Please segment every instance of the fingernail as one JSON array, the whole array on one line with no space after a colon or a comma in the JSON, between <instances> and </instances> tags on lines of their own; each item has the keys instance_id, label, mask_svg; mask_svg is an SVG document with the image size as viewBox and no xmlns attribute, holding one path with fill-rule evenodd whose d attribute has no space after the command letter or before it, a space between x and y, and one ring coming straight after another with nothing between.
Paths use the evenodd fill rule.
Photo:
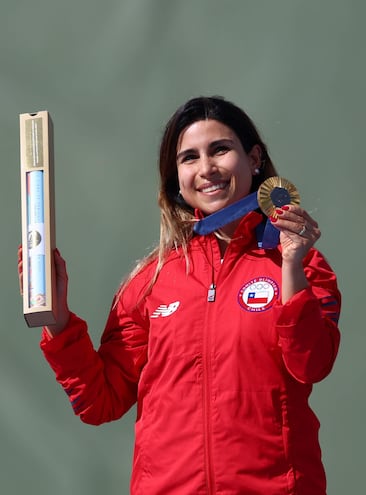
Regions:
<instances>
[{"instance_id":1,"label":"fingernail","mask_svg":"<svg viewBox=\"0 0 366 495\"><path fill-rule=\"evenodd\" d=\"M277 214L282 215L283 213L282 209L276 208L276 210L275 210Z\"/></svg>"},{"instance_id":2,"label":"fingernail","mask_svg":"<svg viewBox=\"0 0 366 495\"><path fill-rule=\"evenodd\" d=\"M269 218L272 223L278 222L277 221L278 219L272 216L269 217Z\"/></svg>"},{"instance_id":3,"label":"fingernail","mask_svg":"<svg viewBox=\"0 0 366 495\"><path fill-rule=\"evenodd\" d=\"M289 206L288 205L284 205L281 207L283 211L284 209L285 211L289 210Z\"/></svg>"}]
</instances>

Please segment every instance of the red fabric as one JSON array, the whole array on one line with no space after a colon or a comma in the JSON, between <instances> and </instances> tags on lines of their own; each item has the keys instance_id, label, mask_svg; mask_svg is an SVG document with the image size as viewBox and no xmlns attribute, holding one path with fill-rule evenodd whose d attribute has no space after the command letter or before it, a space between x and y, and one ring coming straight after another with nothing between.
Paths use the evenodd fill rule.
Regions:
<instances>
[{"instance_id":1,"label":"red fabric","mask_svg":"<svg viewBox=\"0 0 366 495\"><path fill-rule=\"evenodd\" d=\"M340 298L334 274L320 253L313 248L304 262L310 287L296 294L286 305L281 305L281 256L279 250L264 251L256 248L253 229L261 218L253 212L243 220L221 264L219 249L214 236L196 237L191 241L189 274L182 253L174 251L166 262L150 295L142 297L156 265L151 264L134 278L112 309L97 353L93 348L83 321L73 315L66 330L51 340L45 333L41 346L59 381L65 389L76 412L87 423L98 424L120 418L137 399L136 439L131 491L133 495L175 494L268 495L325 495L325 478L318 441L319 422L307 403L313 383L325 377L332 368L339 346L339 333L336 322L340 306ZM248 294L258 292L268 303L253 305ZM216 284L216 302L207 302L207 292L212 283Z\"/></svg>"}]
</instances>

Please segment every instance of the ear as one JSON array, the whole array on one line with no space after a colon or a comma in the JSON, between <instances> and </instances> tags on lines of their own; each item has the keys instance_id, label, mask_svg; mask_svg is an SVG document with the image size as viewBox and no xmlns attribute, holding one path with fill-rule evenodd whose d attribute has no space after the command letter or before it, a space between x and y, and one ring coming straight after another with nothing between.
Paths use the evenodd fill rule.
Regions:
<instances>
[{"instance_id":1,"label":"ear","mask_svg":"<svg viewBox=\"0 0 366 495\"><path fill-rule=\"evenodd\" d=\"M250 163L252 174L252 175L256 175L259 173L256 171L260 170L262 162L262 151L260 145L256 144L252 148L248 154L248 155L250 159Z\"/></svg>"}]
</instances>

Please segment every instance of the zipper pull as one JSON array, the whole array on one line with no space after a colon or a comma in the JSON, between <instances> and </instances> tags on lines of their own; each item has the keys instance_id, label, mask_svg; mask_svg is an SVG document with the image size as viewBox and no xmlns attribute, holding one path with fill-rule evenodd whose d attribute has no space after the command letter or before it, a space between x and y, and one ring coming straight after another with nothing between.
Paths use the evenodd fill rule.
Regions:
<instances>
[{"instance_id":1,"label":"zipper pull","mask_svg":"<svg viewBox=\"0 0 366 495\"><path fill-rule=\"evenodd\" d=\"M212 283L209 288L208 290L207 299L208 302L213 302L215 301L216 291L216 285Z\"/></svg>"}]
</instances>

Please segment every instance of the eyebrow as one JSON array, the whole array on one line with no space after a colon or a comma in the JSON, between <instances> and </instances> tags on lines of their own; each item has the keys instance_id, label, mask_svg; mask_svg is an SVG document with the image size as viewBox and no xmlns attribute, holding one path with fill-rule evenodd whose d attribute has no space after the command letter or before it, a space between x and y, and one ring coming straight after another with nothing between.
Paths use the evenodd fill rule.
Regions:
<instances>
[{"instance_id":1,"label":"eyebrow","mask_svg":"<svg viewBox=\"0 0 366 495\"><path fill-rule=\"evenodd\" d=\"M213 148L216 146L220 144L228 143L229 144L233 144L234 142L232 139L228 138L222 138L212 142L209 144L209 148ZM176 159L177 161L184 156L191 153L194 153L198 150L195 148L189 148L191 149L187 149L180 152L176 155Z\"/></svg>"},{"instance_id":2,"label":"eyebrow","mask_svg":"<svg viewBox=\"0 0 366 495\"><path fill-rule=\"evenodd\" d=\"M188 154L196 152L196 149L190 148L192 149L187 149L180 152L176 155L176 159L177 161L184 156Z\"/></svg>"}]
</instances>

